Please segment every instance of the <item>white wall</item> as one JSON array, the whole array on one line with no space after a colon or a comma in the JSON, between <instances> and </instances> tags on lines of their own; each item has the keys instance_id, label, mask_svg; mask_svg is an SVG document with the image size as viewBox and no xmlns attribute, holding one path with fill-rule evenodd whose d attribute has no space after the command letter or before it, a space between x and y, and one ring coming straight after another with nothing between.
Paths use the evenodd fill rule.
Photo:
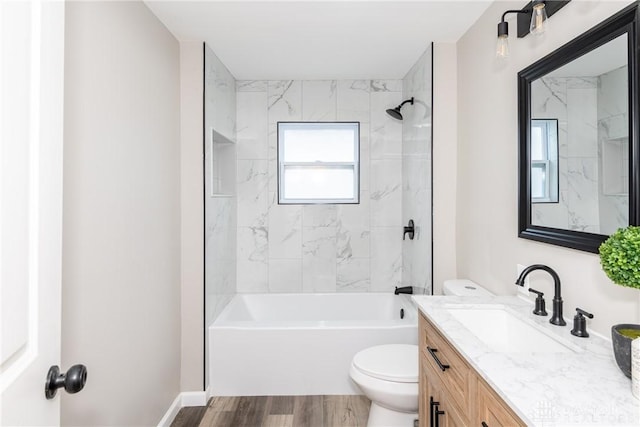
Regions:
<instances>
[{"instance_id":1,"label":"white wall","mask_svg":"<svg viewBox=\"0 0 640 427\"><path fill-rule=\"evenodd\" d=\"M156 425L180 391L180 138L179 44L142 2L69 2L66 6L64 188L62 358L63 370L75 363L85 363L88 369L88 383L80 394L62 396L62 425Z\"/></svg>"},{"instance_id":2,"label":"white wall","mask_svg":"<svg viewBox=\"0 0 640 427\"><path fill-rule=\"evenodd\" d=\"M496 26L505 10L522 8L522 2L495 2L458 42L458 189L457 244L458 276L467 277L484 285L493 292L507 294L515 292L516 264L544 263L556 269L562 280L566 317L572 317L576 306L594 313L595 318L588 322L590 328L607 335L612 324L639 321L637 291L617 286L609 281L601 270L597 255L517 238L517 155L518 145L517 122L517 72L569 41L616 12L629 3L615 1L583 2L573 1L549 19L547 33L541 39L530 35L522 39L515 38L516 27L513 16L509 17L511 54L507 61L501 62L495 58ZM532 275L532 286L552 297L553 289L551 279L542 272Z\"/></svg>"},{"instance_id":3,"label":"white wall","mask_svg":"<svg viewBox=\"0 0 640 427\"><path fill-rule=\"evenodd\" d=\"M181 357L181 391L195 391L203 389L204 325L203 298L204 267L203 247L204 243L203 165L202 161L203 125L202 103L203 95L203 42L180 42L180 78L181 154L180 158L181 168L180 192L181 198Z\"/></svg>"},{"instance_id":4,"label":"white wall","mask_svg":"<svg viewBox=\"0 0 640 427\"><path fill-rule=\"evenodd\" d=\"M433 277L434 294L442 294L442 281L458 277L457 267L456 234L457 202L457 163L458 143L457 120L457 68L456 43L434 43L433 72L434 84L433 103L433 201Z\"/></svg>"},{"instance_id":5,"label":"white wall","mask_svg":"<svg viewBox=\"0 0 640 427\"><path fill-rule=\"evenodd\" d=\"M237 276L239 292L389 292L401 282L402 226L404 222L401 210L402 124L386 115L385 110L397 106L402 100L402 85L400 80L344 80L290 81L239 81L237 85L238 151L238 265ZM276 161L277 121L359 121L361 136L360 205L277 205L277 166Z\"/></svg>"}]
</instances>

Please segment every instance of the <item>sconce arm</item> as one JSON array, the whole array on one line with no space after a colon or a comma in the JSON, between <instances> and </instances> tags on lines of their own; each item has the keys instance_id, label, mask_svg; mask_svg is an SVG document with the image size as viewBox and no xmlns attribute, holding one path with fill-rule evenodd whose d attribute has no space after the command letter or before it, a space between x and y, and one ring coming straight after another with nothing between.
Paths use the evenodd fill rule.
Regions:
<instances>
[{"instance_id":1,"label":"sconce arm","mask_svg":"<svg viewBox=\"0 0 640 427\"><path fill-rule=\"evenodd\" d=\"M508 10L503 13L501 18L501 22L505 22L505 18L507 14L512 13L529 13L533 10L532 9L526 8L525 9L519 10Z\"/></svg>"}]
</instances>

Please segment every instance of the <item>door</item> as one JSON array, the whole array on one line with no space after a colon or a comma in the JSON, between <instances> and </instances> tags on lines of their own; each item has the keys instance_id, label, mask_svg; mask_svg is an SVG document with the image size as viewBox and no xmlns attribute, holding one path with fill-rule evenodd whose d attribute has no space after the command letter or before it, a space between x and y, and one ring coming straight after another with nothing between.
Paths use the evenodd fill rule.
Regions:
<instances>
[{"instance_id":1,"label":"door","mask_svg":"<svg viewBox=\"0 0 640 427\"><path fill-rule=\"evenodd\" d=\"M62 157L64 30L64 5L62 1L31 0L15 2L0 1L0 425L59 425L59 396L49 400L45 399L44 384L49 367L60 363L60 327L62 223Z\"/></svg>"}]
</instances>

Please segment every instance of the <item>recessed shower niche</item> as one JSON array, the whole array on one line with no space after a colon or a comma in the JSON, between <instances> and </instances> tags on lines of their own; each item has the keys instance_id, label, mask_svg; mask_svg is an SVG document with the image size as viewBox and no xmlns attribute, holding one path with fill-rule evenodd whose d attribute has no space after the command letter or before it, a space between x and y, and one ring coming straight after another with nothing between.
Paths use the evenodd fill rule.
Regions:
<instances>
[{"instance_id":1,"label":"recessed shower niche","mask_svg":"<svg viewBox=\"0 0 640 427\"><path fill-rule=\"evenodd\" d=\"M235 146L235 142L229 139L214 129L210 127L209 136L209 153L211 153L209 160L209 164L211 172L210 177L210 197L232 197L234 192L235 170L233 166L236 160Z\"/></svg>"},{"instance_id":2,"label":"recessed shower niche","mask_svg":"<svg viewBox=\"0 0 640 427\"><path fill-rule=\"evenodd\" d=\"M629 174L627 165L629 160L629 138L626 136L617 138L611 138L603 140L602 151L602 193L606 196L628 196L629 188Z\"/></svg>"}]
</instances>

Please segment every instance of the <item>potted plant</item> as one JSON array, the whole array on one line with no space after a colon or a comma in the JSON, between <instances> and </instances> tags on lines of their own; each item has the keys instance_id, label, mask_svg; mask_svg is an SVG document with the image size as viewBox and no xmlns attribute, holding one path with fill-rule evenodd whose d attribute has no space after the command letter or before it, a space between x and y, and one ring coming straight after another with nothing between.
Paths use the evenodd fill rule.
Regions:
<instances>
[{"instance_id":1,"label":"potted plant","mask_svg":"<svg viewBox=\"0 0 640 427\"><path fill-rule=\"evenodd\" d=\"M600 261L603 271L614 283L623 286L640 289L640 226L629 226L619 229L613 234L599 247ZM612 327L612 339L615 358L619 367L626 376L631 378L631 340L640 337L640 325L632 324L619 324Z\"/></svg>"}]
</instances>

